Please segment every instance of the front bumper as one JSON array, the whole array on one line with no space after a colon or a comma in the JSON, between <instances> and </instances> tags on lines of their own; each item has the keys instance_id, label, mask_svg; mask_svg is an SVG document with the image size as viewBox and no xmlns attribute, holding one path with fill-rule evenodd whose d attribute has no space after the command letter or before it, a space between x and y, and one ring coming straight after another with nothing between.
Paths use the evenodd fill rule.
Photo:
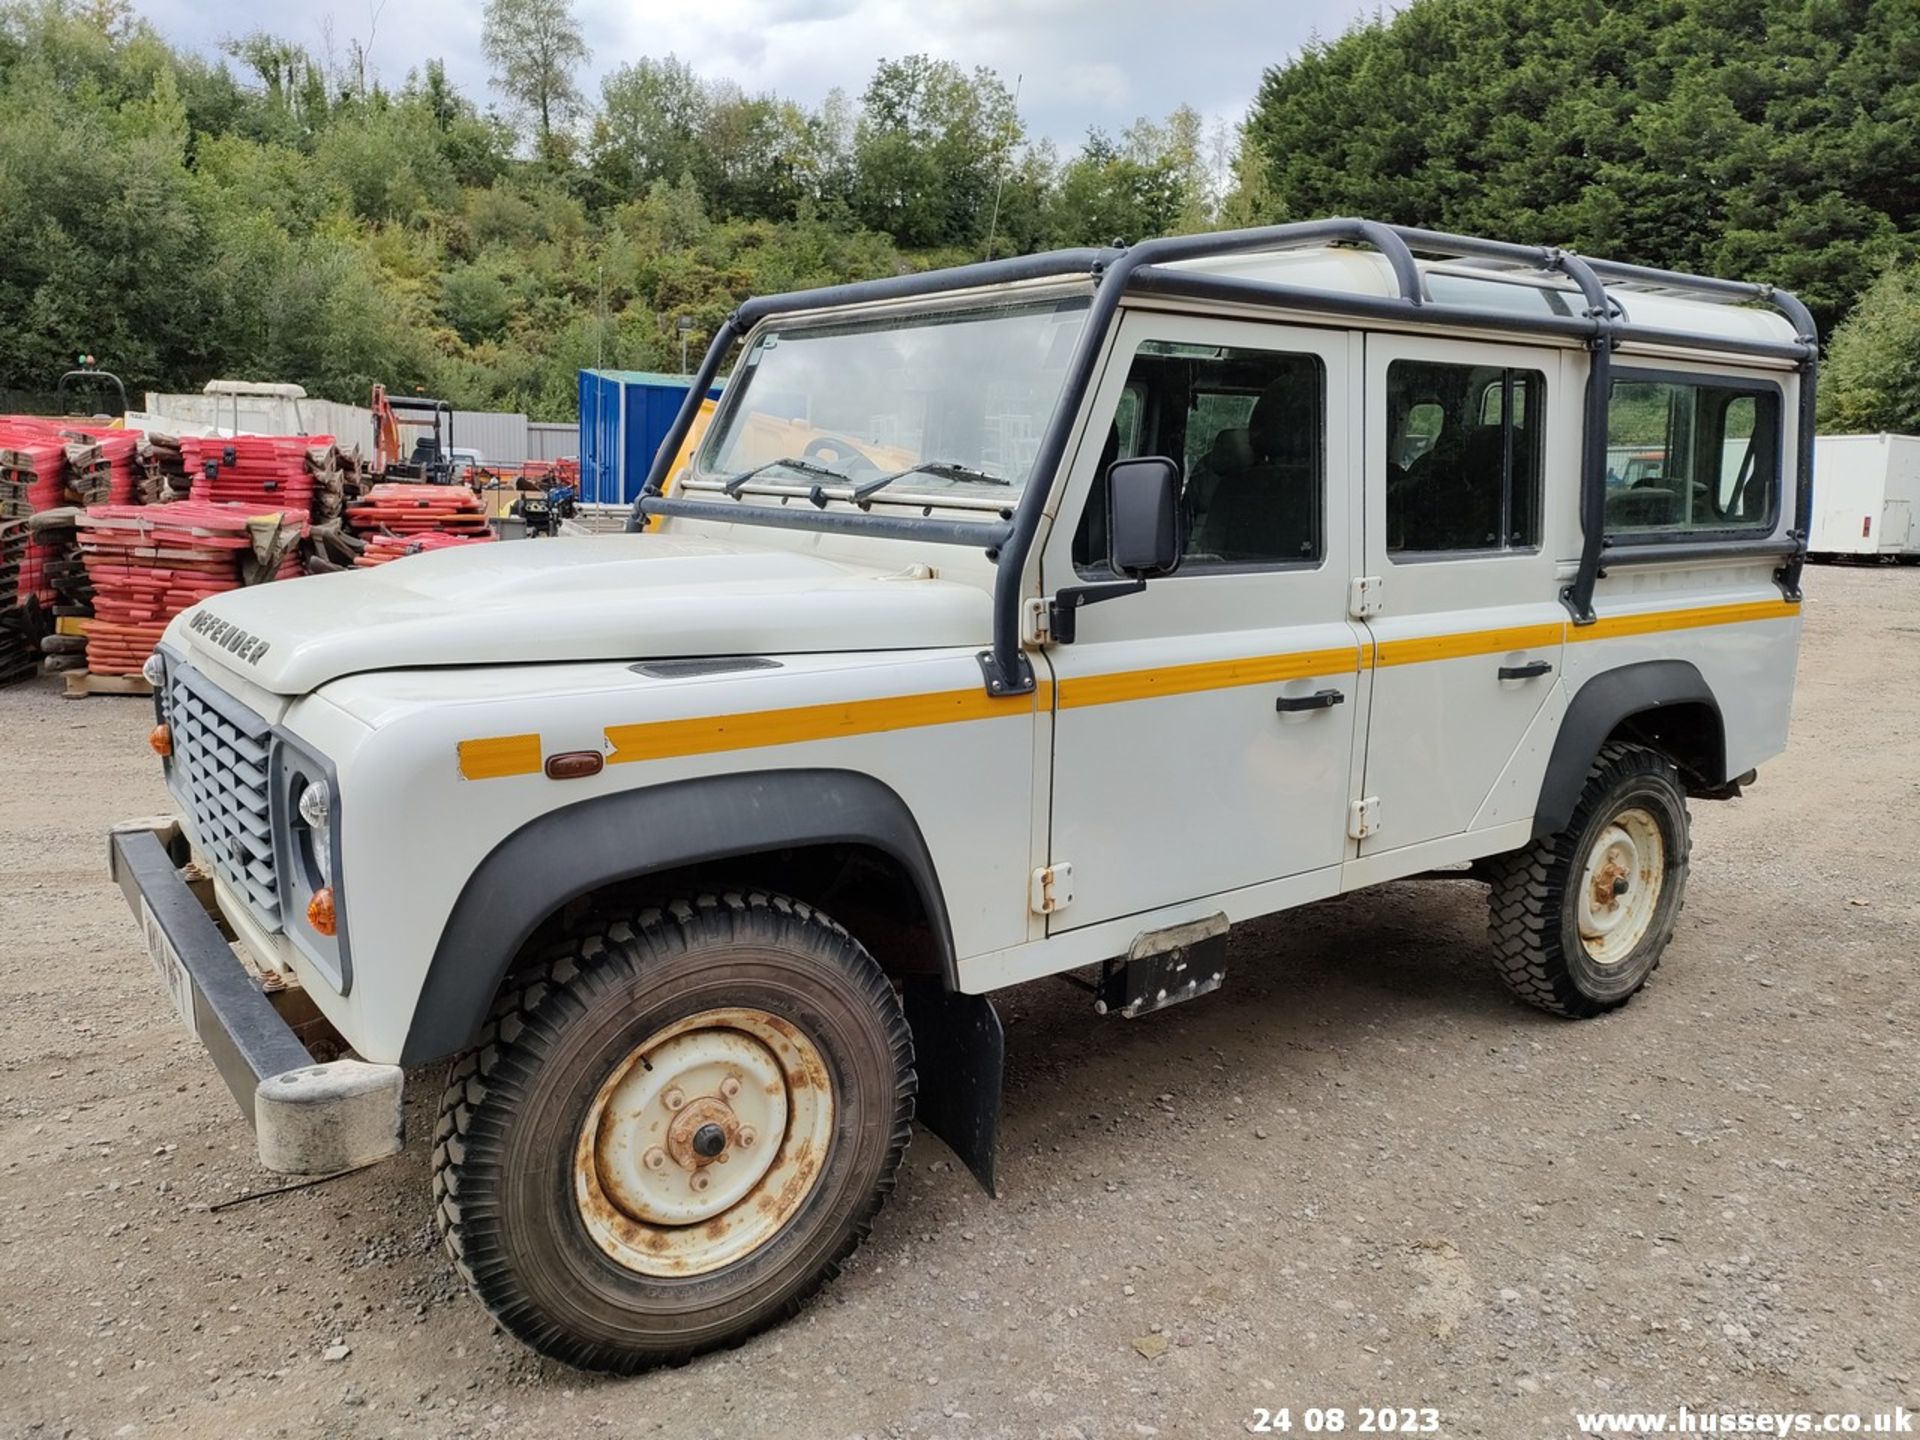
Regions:
<instances>
[{"instance_id":1,"label":"front bumper","mask_svg":"<svg viewBox=\"0 0 1920 1440\"><path fill-rule=\"evenodd\" d=\"M401 1149L403 1073L399 1067L345 1059L318 1064L236 954L175 863L173 850L181 844L177 822L163 819L131 822L110 832L109 868L140 925L152 960L185 1025L201 1042L241 1108L254 1125L260 1162L271 1171L294 1174L323 1174L358 1167L397 1153Z\"/></svg>"}]
</instances>

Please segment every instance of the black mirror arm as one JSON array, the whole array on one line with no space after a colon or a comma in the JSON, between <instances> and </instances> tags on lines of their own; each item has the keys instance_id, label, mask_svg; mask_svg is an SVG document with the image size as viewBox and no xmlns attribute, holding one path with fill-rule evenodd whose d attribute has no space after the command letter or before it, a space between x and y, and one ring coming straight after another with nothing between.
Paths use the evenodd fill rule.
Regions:
<instances>
[{"instance_id":1,"label":"black mirror arm","mask_svg":"<svg viewBox=\"0 0 1920 1440\"><path fill-rule=\"evenodd\" d=\"M1084 606L1142 592L1146 586L1145 577L1132 580L1062 588L1048 603L1048 636L1052 641L1062 644L1074 644L1077 634L1077 611Z\"/></svg>"}]
</instances>

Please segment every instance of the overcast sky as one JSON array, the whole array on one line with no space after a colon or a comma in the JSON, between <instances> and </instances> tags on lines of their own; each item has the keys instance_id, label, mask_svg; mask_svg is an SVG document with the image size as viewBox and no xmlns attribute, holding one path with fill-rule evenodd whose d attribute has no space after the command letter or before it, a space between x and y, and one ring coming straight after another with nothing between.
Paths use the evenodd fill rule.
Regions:
<instances>
[{"instance_id":1,"label":"overcast sky","mask_svg":"<svg viewBox=\"0 0 1920 1440\"><path fill-rule=\"evenodd\" d=\"M856 98L878 60L919 52L998 70L1010 87L1023 75L1020 109L1031 134L1073 148L1091 125L1117 131L1139 115L1159 117L1184 101L1209 117L1243 118L1265 66L1284 59L1312 37L1332 38L1380 7L1380 0L678 0L574 0L592 56L582 89L596 99L600 74L641 56L675 53L709 78L731 78L749 92L771 91L812 105L837 85ZM479 98L489 95L488 69L480 50L481 0L288 0L256 10L224 0L135 0L136 8L171 41L210 53L237 31L265 28L343 62L355 40L368 40L380 80L397 86L409 69L437 56L464 91Z\"/></svg>"}]
</instances>

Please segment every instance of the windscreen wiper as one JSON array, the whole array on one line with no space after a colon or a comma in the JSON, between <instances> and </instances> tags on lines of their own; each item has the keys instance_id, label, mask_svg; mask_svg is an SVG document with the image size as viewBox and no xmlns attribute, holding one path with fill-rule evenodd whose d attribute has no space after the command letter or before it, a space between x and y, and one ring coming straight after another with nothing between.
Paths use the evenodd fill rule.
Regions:
<instances>
[{"instance_id":1,"label":"windscreen wiper","mask_svg":"<svg viewBox=\"0 0 1920 1440\"><path fill-rule=\"evenodd\" d=\"M824 478L843 481L849 478L846 474L821 463L802 457L782 457L726 478L724 482L725 493L737 498L745 484L766 471L777 468L785 468Z\"/></svg>"},{"instance_id":2,"label":"windscreen wiper","mask_svg":"<svg viewBox=\"0 0 1920 1440\"><path fill-rule=\"evenodd\" d=\"M916 474L927 474L944 479L989 484L1011 488L1013 481L958 462L946 461L928 461L876 477L857 485L852 493L855 503L862 502L899 479Z\"/></svg>"}]
</instances>

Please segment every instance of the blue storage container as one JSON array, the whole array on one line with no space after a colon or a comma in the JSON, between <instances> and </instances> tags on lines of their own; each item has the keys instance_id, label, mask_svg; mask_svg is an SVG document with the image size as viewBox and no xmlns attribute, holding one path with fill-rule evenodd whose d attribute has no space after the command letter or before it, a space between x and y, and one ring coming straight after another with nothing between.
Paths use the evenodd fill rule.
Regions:
<instances>
[{"instance_id":1,"label":"blue storage container","mask_svg":"<svg viewBox=\"0 0 1920 1440\"><path fill-rule=\"evenodd\" d=\"M581 469L581 500L587 504L629 504L640 492L653 459L686 397L690 377L636 371L583 369L579 373L579 450ZM715 387L709 394L717 399L721 388Z\"/></svg>"}]
</instances>

